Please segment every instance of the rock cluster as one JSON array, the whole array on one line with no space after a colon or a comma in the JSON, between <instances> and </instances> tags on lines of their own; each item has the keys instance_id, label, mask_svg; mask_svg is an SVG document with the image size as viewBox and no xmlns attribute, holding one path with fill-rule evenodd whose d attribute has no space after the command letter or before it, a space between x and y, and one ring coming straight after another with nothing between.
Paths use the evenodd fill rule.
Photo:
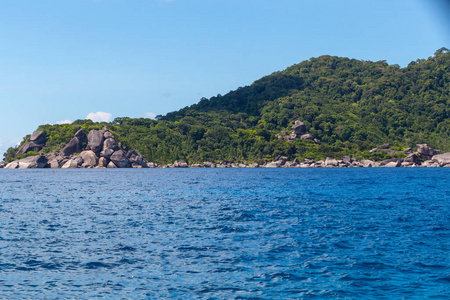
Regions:
<instances>
[{"instance_id":1,"label":"rock cluster","mask_svg":"<svg viewBox=\"0 0 450 300\"><path fill-rule=\"evenodd\" d=\"M3 167L12 169L19 168L132 168L144 168L148 167L147 163L143 157L134 150L126 151L120 147L114 136L106 127L101 130L92 130L86 135L82 129L78 130L73 137L59 152L42 155L33 156L11 162ZM31 137L29 142L25 143L17 152L24 153L31 151L40 151L45 144L44 134L40 131L34 133Z\"/></svg>"},{"instance_id":2,"label":"rock cluster","mask_svg":"<svg viewBox=\"0 0 450 300\"><path fill-rule=\"evenodd\" d=\"M323 160L305 159L301 162L297 159L290 161L286 156L279 156L273 161L261 164L255 163L211 162L204 162L200 164L190 164L182 160L166 165L161 165L151 162L147 162L136 150L126 151L116 140L114 136L106 127L101 130L92 130L86 135L81 128L73 137L59 152L45 155L37 155L14 161L7 164L0 162L0 168L14 169L19 168L147 168L253 168L261 167L270 168L290 168L294 167L301 168L324 167L450 167L450 153L440 154L440 150L432 149L428 144L417 144L417 152L413 152L410 148L402 151L390 150L390 144L386 144L373 148L371 153L379 150L388 152L389 154L402 152L409 155L403 159L394 158L378 162L370 160L363 160L359 161L349 156L345 156L341 159L327 158ZM45 135L41 132L35 132L31 137L29 142L25 143L18 151L24 153L45 147ZM296 121L291 136L300 137L307 135L304 122Z\"/></svg>"},{"instance_id":3,"label":"rock cluster","mask_svg":"<svg viewBox=\"0 0 450 300\"><path fill-rule=\"evenodd\" d=\"M30 141L23 144L19 149L16 154L17 155L29 152L31 151L38 152L42 149L45 144L46 140L44 132L40 131L37 131L31 135L30 140Z\"/></svg>"},{"instance_id":4,"label":"rock cluster","mask_svg":"<svg viewBox=\"0 0 450 300\"><path fill-rule=\"evenodd\" d=\"M308 133L307 132L305 123L297 119L292 127L293 131L289 135L286 131L282 131L280 135L276 136L280 139L284 139L290 142L294 142L296 138L297 139L308 140L313 140L315 143L320 144L321 142L312 135Z\"/></svg>"}]
</instances>

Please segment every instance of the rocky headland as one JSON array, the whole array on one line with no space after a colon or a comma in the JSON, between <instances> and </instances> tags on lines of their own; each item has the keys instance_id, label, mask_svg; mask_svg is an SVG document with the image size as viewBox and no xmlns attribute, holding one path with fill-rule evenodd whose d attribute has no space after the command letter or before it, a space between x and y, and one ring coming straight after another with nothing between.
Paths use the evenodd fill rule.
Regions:
<instances>
[{"instance_id":1,"label":"rocky headland","mask_svg":"<svg viewBox=\"0 0 450 300\"><path fill-rule=\"evenodd\" d=\"M111 132L106 127L101 130L91 130L86 134L83 129L78 130L70 141L56 152L31 156L20 159L8 163L0 162L0 168L13 169L42 168L166 168L254 168L262 167L267 168L278 168L357 167L450 167L450 153L442 153L436 149L431 148L428 144L417 144L416 152L410 148L400 151L390 149L391 144L384 144L374 148L369 152L383 151L389 154L402 153L407 156L403 158L394 158L381 161L367 160L358 160L350 156L345 156L340 159L328 158L321 160L308 159L300 160L296 159L290 160L284 156L278 156L274 161L262 163L231 162L225 161L196 163L190 164L183 160L163 165L152 162L148 162L135 150L127 150L119 143ZM293 131L289 133L283 132L276 137L292 142L296 139L309 139L320 145L320 141L310 134L306 132L306 128L303 122L297 120L292 127ZM16 155L25 154L32 151L36 152L41 151L46 144L45 134L40 130L31 135L30 139L19 148Z\"/></svg>"}]
</instances>

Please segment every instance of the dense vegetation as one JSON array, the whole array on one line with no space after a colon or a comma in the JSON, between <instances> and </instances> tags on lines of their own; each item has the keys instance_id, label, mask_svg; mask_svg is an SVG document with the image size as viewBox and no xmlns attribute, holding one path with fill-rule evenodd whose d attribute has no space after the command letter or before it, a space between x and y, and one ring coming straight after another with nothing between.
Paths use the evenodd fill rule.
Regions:
<instances>
[{"instance_id":1,"label":"dense vegetation","mask_svg":"<svg viewBox=\"0 0 450 300\"><path fill-rule=\"evenodd\" d=\"M414 147L416 143L426 143L444 151L450 151L450 54L447 48L441 48L430 58L416 60L404 68L381 61L375 62L329 56L314 58L257 80L251 85L208 99L202 98L199 103L159 117L155 120L148 119L116 118L112 123L94 123L89 120L78 120L71 124L59 125L42 125L37 129L46 132L48 140L44 153L56 150L71 139L78 128L92 129L106 126L127 147L136 149L149 161L165 163L183 159L190 163L208 161L235 161L259 162L272 160L280 154L292 158L323 158L327 156L339 158L345 155L382 159L387 156L383 153L368 153L372 147L385 143L391 143L398 149ZM295 120L302 120L306 125L307 131L323 143L317 144L310 140L297 140L290 142L276 137L283 131L289 133ZM5 161L12 160L17 149L10 148L5 154Z\"/></svg>"}]
</instances>

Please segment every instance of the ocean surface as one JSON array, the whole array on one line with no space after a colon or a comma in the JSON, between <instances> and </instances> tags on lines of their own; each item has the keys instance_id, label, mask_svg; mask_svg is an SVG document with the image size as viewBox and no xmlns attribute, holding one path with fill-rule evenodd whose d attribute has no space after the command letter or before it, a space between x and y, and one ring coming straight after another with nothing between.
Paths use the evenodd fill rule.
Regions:
<instances>
[{"instance_id":1,"label":"ocean surface","mask_svg":"<svg viewBox=\"0 0 450 300\"><path fill-rule=\"evenodd\" d=\"M450 299L450 168L385 168L315 169L150 169L0 170L0 299L60 299L71 298L158 299Z\"/></svg>"}]
</instances>

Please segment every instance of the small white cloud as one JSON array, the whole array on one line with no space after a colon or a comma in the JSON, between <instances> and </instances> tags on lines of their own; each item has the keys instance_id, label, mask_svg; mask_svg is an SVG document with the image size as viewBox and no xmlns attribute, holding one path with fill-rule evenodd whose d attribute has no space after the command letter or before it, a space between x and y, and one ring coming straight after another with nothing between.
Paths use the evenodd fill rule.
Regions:
<instances>
[{"instance_id":1,"label":"small white cloud","mask_svg":"<svg viewBox=\"0 0 450 300\"><path fill-rule=\"evenodd\" d=\"M73 122L69 120L60 120L62 121L58 121L55 123L61 125L64 124L70 124Z\"/></svg>"},{"instance_id":2,"label":"small white cloud","mask_svg":"<svg viewBox=\"0 0 450 300\"><path fill-rule=\"evenodd\" d=\"M87 119L89 119L95 122L110 122L112 119L112 114L110 113L104 112L98 111L100 112L93 113L89 113L86 118Z\"/></svg>"},{"instance_id":3,"label":"small white cloud","mask_svg":"<svg viewBox=\"0 0 450 300\"><path fill-rule=\"evenodd\" d=\"M145 115L148 119L149 118L154 119L156 116L156 114L152 112L146 112Z\"/></svg>"}]
</instances>

